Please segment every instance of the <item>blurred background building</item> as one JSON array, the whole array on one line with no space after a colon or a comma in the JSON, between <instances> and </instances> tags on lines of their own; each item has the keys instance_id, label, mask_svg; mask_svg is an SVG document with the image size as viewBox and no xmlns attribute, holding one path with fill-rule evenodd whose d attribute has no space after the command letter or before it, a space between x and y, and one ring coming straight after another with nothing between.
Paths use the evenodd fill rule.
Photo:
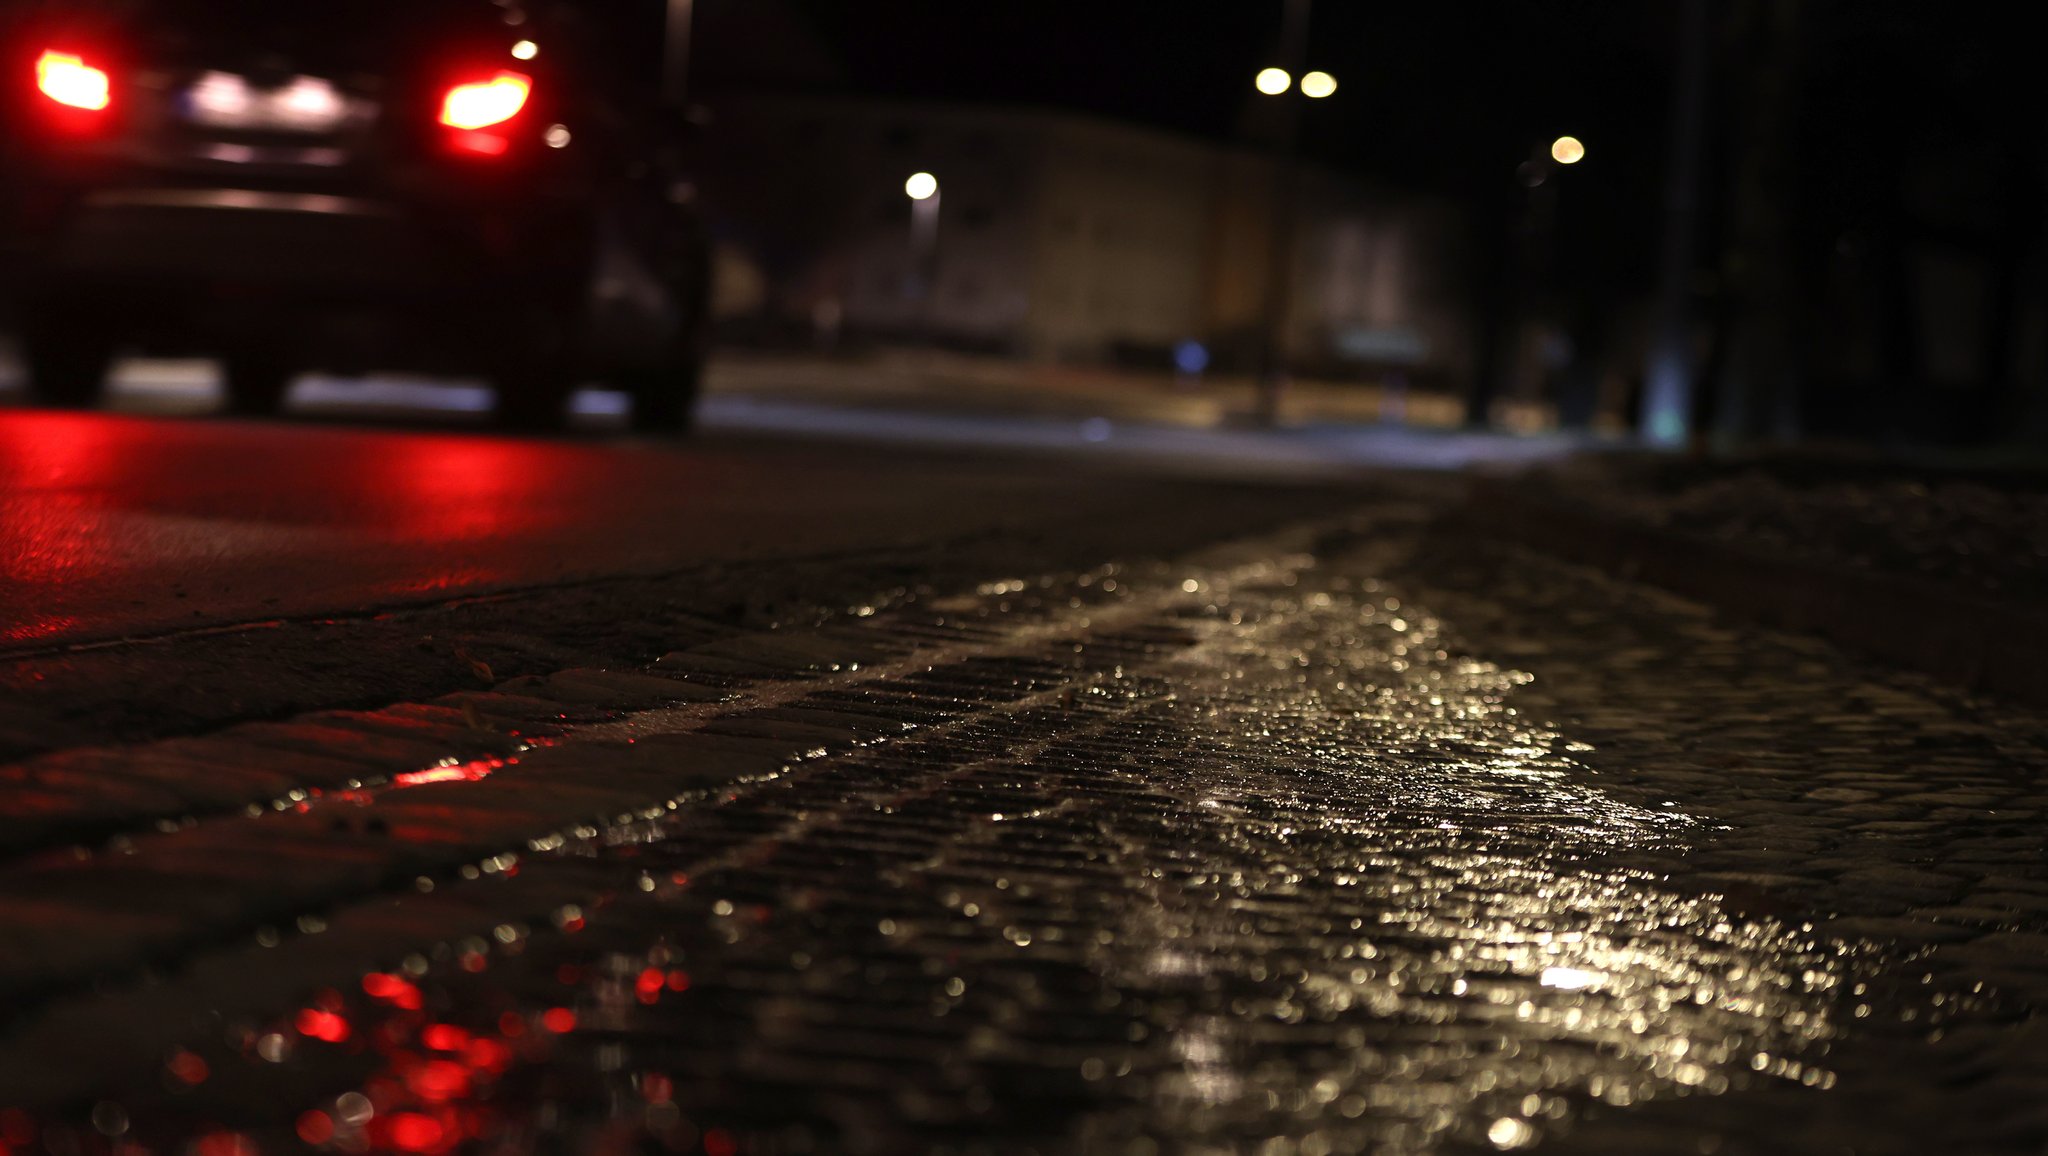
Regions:
<instances>
[{"instance_id":1,"label":"blurred background building","mask_svg":"<svg viewBox=\"0 0 2048 1156\"><path fill-rule=\"evenodd\" d=\"M821 346L908 340L1038 359L1184 368L1242 368L1253 358L1263 321L1276 181L1271 158L1246 148L1064 111L863 98L729 93L718 104L706 183L721 230L722 316L735 340ZM1312 167L1298 181L1286 333L1297 364L1327 375L1398 370L1448 384L1466 369L1459 353L1468 346L1459 213L1448 203ZM918 172L936 178L936 204L913 202L904 182ZM803 157L803 179L788 180L781 157ZM919 214L937 227L920 236Z\"/></svg>"},{"instance_id":2,"label":"blurred background building","mask_svg":"<svg viewBox=\"0 0 2048 1156\"><path fill-rule=\"evenodd\" d=\"M1631 427L1643 416L1650 365L1675 356L1685 388L1667 434L1728 446L1813 440L2018 447L2048 443L2048 140L2024 22L1983 0L1934 7L1907 0L1571 0L1557 4L1317 5L1307 37L1306 67L1327 68L1343 86L1302 121L1303 174L1286 332L1303 372L1405 372L1454 384L1483 423L1502 400L1543 401L1564 424ZM1023 8L951 5L929 0L852 7L827 0L700 0L707 56L712 198L728 256L727 311L734 334L758 341L921 339L1036 358L1162 361L1178 342L1199 341L1217 367L1244 363L1270 254L1272 173L1251 76L1280 57L1283 0L1175 7L1046 1ZM903 179L921 170L938 176L942 202L934 251L915 255ZM1566 132L1585 141L1585 160L1533 187L1521 167ZM1691 91L1675 84L1690 51L1699 64ZM1691 98L1700 110L1690 130L1673 112ZM1669 212L1683 170L1685 214Z\"/></svg>"}]
</instances>

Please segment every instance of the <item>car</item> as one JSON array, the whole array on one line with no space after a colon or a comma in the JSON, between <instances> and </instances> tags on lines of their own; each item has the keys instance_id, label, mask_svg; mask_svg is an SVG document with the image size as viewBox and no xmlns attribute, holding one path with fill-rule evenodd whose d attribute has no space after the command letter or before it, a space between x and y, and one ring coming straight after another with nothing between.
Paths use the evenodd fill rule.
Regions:
<instances>
[{"instance_id":1,"label":"car","mask_svg":"<svg viewBox=\"0 0 2048 1156\"><path fill-rule=\"evenodd\" d=\"M529 0L13 0L0 40L0 282L34 399L55 406L93 405L116 352L218 356L230 411L258 415L276 410L301 371L483 373L495 387L500 422L529 429L561 423L570 392L594 380L630 394L637 427L674 430L688 427L704 356L711 259L689 179L689 121L608 66L604 40L573 6Z\"/></svg>"}]
</instances>

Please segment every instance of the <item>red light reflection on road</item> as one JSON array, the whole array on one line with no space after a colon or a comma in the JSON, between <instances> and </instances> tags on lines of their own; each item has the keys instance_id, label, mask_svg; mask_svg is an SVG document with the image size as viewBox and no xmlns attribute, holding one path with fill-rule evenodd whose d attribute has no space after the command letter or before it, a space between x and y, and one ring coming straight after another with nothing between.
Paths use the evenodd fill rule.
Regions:
<instances>
[{"instance_id":1,"label":"red light reflection on road","mask_svg":"<svg viewBox=\"0 0 2048 1156\"><path fill-rule=\"evenodd\" d=\"M567 456L556 447L504 440L447 436L443 437L409 437L395 442L387 453L363 462L377 473L363 480L374 486L381 482L398 502L393 528L398 536L424 542L472 541L525 531L565 513L559 502Z\"/></svg>"},{"instance_id":2,"label":"red light reflection on road","mask_svg":"<svg viewBox=\"0 0 2048 1156\"><path fill-rule=\"evenodd\" d=\"M517 762L517 758L484 758L450 766L437 767L399 774L392 779L394 786L401 788L443 783L481 781L505 766Z\"/></svg>"},{"instance_id":3,"label":"red light reflection on road","mask_svg":"<svg viewBox=\"0 0 2048 1156\"><path fill-rule=\"evenodd\" d=\"M181 1085L196 1086L204 1082L210 1074L210 1067L203 1058L189 1051L181 1049L173 1054L166 1062L166 1072Z\"/></svg>"},{"instance_id":4,"label":"red light reflection on road","mask_svg":"<svg viewBox=\"0 0 2048 1156\"><path fill-rule=\"evenodd\" d=\"M75 616L57 615L19 623L0 624L0 642L27 643L58 636L76 628L80 622Z\"/></svg>"},{"instance_id":5,"label":"red light reflection on road","mask_svg":"<svg viewBox=\"0 0 2048 1156\"><path fill-rule=\"evenodd\" d=\"M383 973L371 973L363 978L362 987L371 997L405 1010L419 1010L423 1005L422 994L416 984L400 976Z\"/></svg>"},{"instance_id":6,"label":"red light reflection on road","mask_svg":"<svg viewBox=\"0 0 2048 1156\"><path fill-rule=\"evenodd\" d=\"M260 1156L260 1149L250 1137L239 1133L227 1132L216 1132L203 1137L194 1144L193 1149L197 1156Z\"/></svg>"},{"instance_id":7,"label":"red light reflection on road","mask_svg":"<svg viewBox=\"0 0 2048 1156\"><path fill-rule=\"evenodd\" d=\"M384 453L358 458L359 485L377 496L388 517L381 528L398 541L426 546L470 545L544 537L572 519L576 492L582 451L548 444L459 436L413 436L394 440ZM395 585L394 592L410 594L444 592L503 580L508 574L473 552L456 559L437 557L428 573Z\"/></svg>"},{"instance_id":8,"label":"red light reflection on road","mask_svg":"<svg viewBox=\"0 0 2048 1156\"><path fill-rule=\"evenodd\" d=\"M675 489L662 458L592 446L468 435L321 430L280 425L255 434L244 428L133 419L114 415L0 411L0 644L29 642L92 631L101 616L143 621L150 628L181 626L218 613L254 617L291 588L357 605L367 596L431 595L520 579L538 564L552 573L594 536L592 512L612 508L614 495L663 494Z\"/></svg>"},{"instance_id":9,"label":"red light reflection on road","mask_svg":"<svg viewBox=\"0 0 2048 1156\"><path fill-rule=\"evenodd\" d=\"M308 1008L299 1013L296 1022L296 1027L302 1035L330 1043L340 1043L346 1041L351 1034L351 1026L346 1018L333 1012L315 1008Z\"/></svg>"},{"instance_id":10,"label":"red light reflection on road","mask_svg":"<svg viewBox=\"0 0 2048 1156\"><path fill-rule=\"evenodd\" d=\"M335 1131L333 1119L327 1113L318 1111L307 1111L300 1116L296 1125L296 1133L302 1141L310 1145L317 1146L324 1144L332 1139Z\"/></svg>"},{"instance_id":11,"label":"red light reflection on road","mask_svg":"<svg viewBox=\"0 0 2048 1156\"><path fill-rule=\"evenodd\" d=\"M0 1109L0 1144L17 1148L25 1148L36 1141L38 1130L34 1120L27 1112L17 1108Z\"/></svg>"},{"instance_id":12,"label":"red light reflection on road","mask_svg":"<svg viewBox=\"0 0 2048 1156\"><path fill-rule=\"evenodd\" d=\"M120 563L118 512L108 495L117 480L123 438L118 428L87 414L10 415L0 423L0 580L23 587L60 586ZM11 618L30 609L32 597L8 609L9 618L0 620L0 640L23 642L60 634L76 623L70 616Z\"/></svg>"},{"instance_id":13,"label":"red light reflection on road","mask_svg":"<svg viewBox=\"0 0 2048 1156\"><path fill-rule=\"evenodd\" d=\"M178 1075L178 1095L225 1070L228 1086L272 1080L280 1060L270 1041L296 1035L295 1074L278 1107L280 1134L229 1131L225 1121L175 1111L163 1118L140 1114L122 1137L107 1142L66 1131L73 1156L249 1156L288 1150L273 1143L284 1135L328 1156L436 1156L469 1151L534 1152L533 1140L560 1126L534 1114L538 1103L566 1091L607 1114L600 1127L609 1140L580 1150L736 1154L748 1147L741 1136L693 1116L692 1089L665 1065L632 1062L589 1067L592 1048L609 1048L612 1033L634 1034L635 996L675 999L692 987L673 950L664 944L635 959L604 952L577 955L548 970L566 991L514 995L497 985L477 985L455 968L437 981L430 965L402 972L371 971L360 976L358 995L326 987L311 994L297 1010L231 1044L218 1063L249 1066L234 1072L182 1050L172 1054L166 1069ZM50 1156L37 1121L23 1112L0 1109L0 1156ZM525 954L524 944L506 949L509 956Z\"/></svg>"},{"instance_id":14,"label":"red light reflection on road","mask_svg":"<svg viewBox=\"0 0 2048 1156\"><path fill-rule=\"evenodd\" d=\"M317 615L495 586L564 580L666 560L680 544L646 527L668 527L711 491L720 473L695 457L633 445L599 445L426 432L324 428L302 424L223 424L16 410L0 413L0 647L74 637L127 637L271 617Z\"/></svg>"},{"instance_id":15,"label":"red light reflection on road","mask_svg":"<svg viewBox=\"0 0 2048 1156\"><path fill-rule=\"evenodd\" d=\"M420 1112L401 1112L391 1117L385 1130L391 1146L399 1151L419 1153L438 1152L450 1145L453 1139L440 1120Z\"/></svg>"},{"instance_id":16,"label":"red light reflection on road","mask_svg":"<svg viewBox=\"0 0 2048 1156\"><path fill-rule=\"evenodd\" d=\"M353 1090L303 1107L298 1134L309 1146L335 1153L396 1153L431 1156L493 1144L532 1128L526 1113L534 1079L549 1079L585 1022L610 1024L625 1011L626 990L673 995L690 989L688 976L661 947L631 968L607 959L562 964L553 974L575 1000L517 1008L489 998L481 1007L440 986L429 1001L413 978L383 971L364 974L360 987L370 1000L353 1014L361 1027L340 1050L374 1057L375 1068ZM647 1105L669 1105L679 1093L676 1078L663 1070L628 1068L618 1074L626 1083L617 1090ZM671 1152L697 1151L697 1131L673 1111L660 1136ZM324 992L315 1007L341 1015L348 1009ZM628 1129L640 1125L637 1113L615 1121ZM433 1015L421 1009L424 1002L444 1009ZM701 1135L707 1142L720 1133L710 1129Z\"/></svg>"}]
</instances>

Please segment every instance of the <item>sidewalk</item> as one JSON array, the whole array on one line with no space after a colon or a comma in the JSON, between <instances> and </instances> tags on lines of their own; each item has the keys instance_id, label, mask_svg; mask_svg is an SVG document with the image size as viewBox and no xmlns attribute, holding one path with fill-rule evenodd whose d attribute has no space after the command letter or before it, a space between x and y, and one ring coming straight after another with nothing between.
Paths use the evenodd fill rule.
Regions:
<instances>
[{"instance_id":1,"label":"sidewalk","mask_svg":"<svg viewBox=\"0 0 2048 1156\"><path fill-rule=\"evenodd\" d=\"M2048 473L1901 465L1814 453L1742 460L1705 461L1644 455L1596 455L1524 473L1511 485L1481 481L1463 515L1477 530L1696 599L1737 617L1824 638L1854 653L1928 674L1949 685L2037 705L2048 704L2048 676L2038 659L2048 648Z\"/></svg>"},{"instance_id":2,"label":"sidewalk","mask_svg":"<svg viewBox=\"0 0 2048 1156\"><path fill-rule=\"evenodd\" d=\"M862 360L729 354L713 370L702 415L709 428L911 444L1063 451L1250 479L1313 479L1377 468L1474 471L1481 476L1462 517L1483 533L1678 592L1741 618L1827 638L1854 653L1934 676L1950 685L2048 705L2048 672L2033 658L2048 646L2048 472L1999 463L1936 461L1905 463L1820 449L1743 460L1632 452L1618 439L1560 432L1475 432L1461 429L1458 399L1437 395L1408 397L1402 421L1388 420L1396 399L1369 385L1305 382L1291 388L1276 429L1251 424L1252 382L1238 377L1185 385L1169 375L1029 364L931 352L901 352ZM1548 415L1526 406L1515 421L1539 429Z\"/></svg>"},{"instance_id":3,"label":"sidewalk","mask_svg":"<svg viewBox=\"0 0 2048 1156\"><path fill-rule=\"evenodd\" d=\"M988 415L1073 417L1208 429L1250 424L1256 405L1256 383L1242 374L1190 376L1153 371L1033 363L928 350L896 350L855 357L721 350L708 371L707 392L712 397L739 393L752 398L868 408L931 410ZM1303 378L1290 382L1280 407L1282 428L1335 424L1383 424L1438 430L1457 429L1463 424L1463 399L1455 395L1414 390L1395 392L1370 383L1322 381ZM1507 401L1498 412L1500 427L1518 433L1542 433L1556 427L1548 405Z\"/></svg>"},{"instance_id":4,"label":"sidewalk","mask_svg":"<svg viewBox=\"0 0 2048 1156\"><path fill-rule=\"evenodd\" d=\"M900 353L862 360L721 353L709 370L699 417L704 429L950 448L1066 452L1133 465L1162 465L1187 473L1290 480L1349 475L1366 468L1449 470L1472 468L1515 469L1564 458L1604 441L1593 436L1543 429L1543 415L1531 409L1520 418L1530 433L1464 430L1459 400L1437 394L1392 398L1372 386L1308 382L1290 388L1276 428L1253 424L1251 381L1227 378L1188 386L1167 375L1036 365L939 353Z\"/></svg>"}]
</instances>

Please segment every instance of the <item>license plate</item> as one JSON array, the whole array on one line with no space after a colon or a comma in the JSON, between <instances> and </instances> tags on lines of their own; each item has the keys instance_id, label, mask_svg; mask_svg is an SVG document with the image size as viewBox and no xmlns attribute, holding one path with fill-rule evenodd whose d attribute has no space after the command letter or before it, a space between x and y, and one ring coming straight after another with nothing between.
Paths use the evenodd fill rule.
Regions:
<instances>
[{"instance_id":1,"label":"license plate","mask_svg":"<svg viewBox=\"0 0 2048 1156\"><path fill-rule=\"evenodd\" d=\"M185 92L183 104L186 117L195 123L215 128L317 133L328 133L339 128L350 119L353 101L326 79L301 75L280 86L264 88L252 86L244 76L223 72L207 72Z\"/></svg>"}]
</instances>

